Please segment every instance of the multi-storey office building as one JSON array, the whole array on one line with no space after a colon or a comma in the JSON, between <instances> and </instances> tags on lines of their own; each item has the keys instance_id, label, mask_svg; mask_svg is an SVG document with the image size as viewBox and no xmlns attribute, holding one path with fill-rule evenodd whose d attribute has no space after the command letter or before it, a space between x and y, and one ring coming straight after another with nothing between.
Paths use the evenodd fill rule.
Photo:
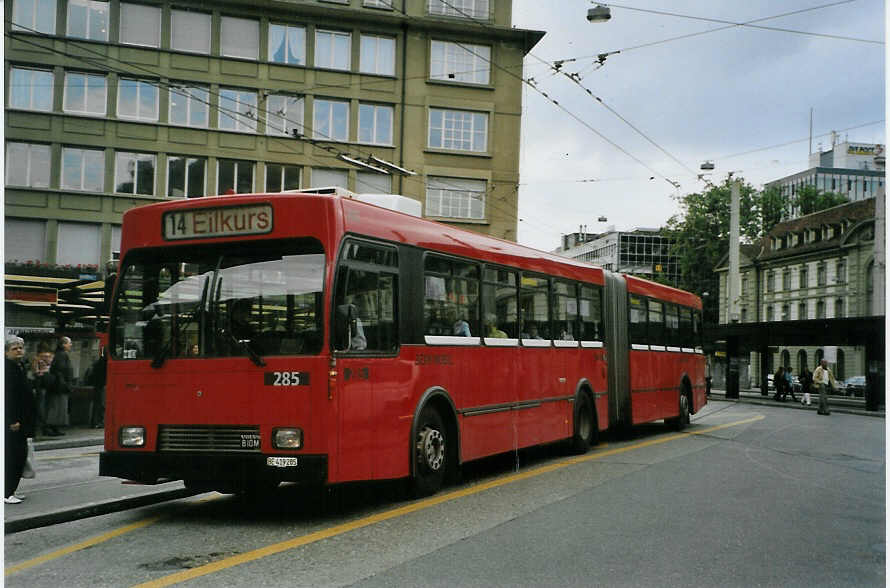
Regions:
<instances>
[{"instance_id":1,"label":"multi-storey office building","mask_svg":"<svg viewBox=\"0 0 890 588\"><path fill-rule=\"evenodd\" d=\"M58 279L100 274L99 267L119 247L121 214L131 207L166 199L337 185L357 192L400 193L421 201L425 216L511 240L516 239L522 72L523 58L544 33L511 27L511 0L293 0L257 3L238 1L11 0L5 4L6 138L5 260L7 277L48 271ZM28 311L51 302L6 300L11 324L28 320Z\"/></svg>"},{"instance_id":2,"label":"multi-storey office building","mask_svg":"<svg viewBox=\"0 0 890 588\"><path fill-rule=\"evenodd\" d=\"M868 316L872 315L874 287L875 197L835 207L778 224L759 243L741 246L740 256L741 287L739 305L741 322L766 322ZM812 371L824 353L824 349L808 346L776 347L768 359L770 371L781 365L793 367L798 374L804 365ZM835 376L842 379L865 373L864 349L855 347L838 347ZM728 266L725 258L716 269L719 275L719 323L730 323L727 293ZM750 375L759 373L759 354L752 354Z\"/></svg>"},{"instance_id":3,"label":"multi-storey office building","mask_svg":"<svg viewBox=\"0 0 890 588\"><path fill-rule=\"evenodd\" d=\"M851 202L875 197L884 184L883 145L842 142L834 145L831 150L810 154L809 169L766 183L765 188L778 187L785 198L790 202L803 186L814 186L821 192L832 192L845 195ZM799 211L793 208L789 211L791 217L799 216Z\"/></svg>"},{"instance_id":4,"label":"multi-storey office building","mask_svg":"<svg viewBox=\"0 0 890 588\"><path fill-rule=\"evenodd\" d=\"M600 234L591 235L576 233L563 236L562 246L556 250L558 254L598 265L608 270L637 275L651 279L656 278L664 282L676 285L679 279L679 273L676 256L671 251L672 239L662 235L660 229L638 228L631 231L617 231L613 230Z\"/></svg>"}]
</instances>

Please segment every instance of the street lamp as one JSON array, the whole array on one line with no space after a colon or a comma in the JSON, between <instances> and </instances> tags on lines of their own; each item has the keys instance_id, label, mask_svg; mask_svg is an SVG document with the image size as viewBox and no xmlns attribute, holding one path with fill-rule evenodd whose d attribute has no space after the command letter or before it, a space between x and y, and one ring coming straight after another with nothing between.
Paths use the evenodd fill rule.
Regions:
<instances>
[{"instance_id":1,"label":"street lamp","mask_svg":"<svg viewBox=\"0 0 890 588\"><path fill-rule=\"evenodd\" d=\"M611 17L609 6L599 5L589 9L587 15L587 20L595 23L608 21Z\"/></svg>"}]
</instances>

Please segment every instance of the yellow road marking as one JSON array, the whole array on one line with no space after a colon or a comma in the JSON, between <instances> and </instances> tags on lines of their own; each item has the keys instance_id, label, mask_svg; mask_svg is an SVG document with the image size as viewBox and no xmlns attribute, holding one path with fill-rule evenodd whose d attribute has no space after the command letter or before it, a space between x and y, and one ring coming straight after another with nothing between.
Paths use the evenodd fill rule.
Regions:
<instances>
[{"instance_id":1,"label":"yellow road marking","mask_svg":"<svg viewBox=\"0 0 890 588\"><path fill-rule=\"evenodd\" d=\"M30 568L74 552L88 548L135 530L143 528L161 520L165 516L157 516L141 520L86 540L82 542L60 549L6 568L4 571L5 576ZM195 501L196 504L202 502L219 498L219 496L212 496Z\"/></svg>"},{"instance_id":2,"label":"yellow road marking","mask_svg":"<svg viewBox=\"0 0 890 588\"><path fill-rule=\"evenodd\" d=\"M545 474L565 467L637 449L705 433L762 420L764 415L699 430L676 434L624 447L563 460L523 472L429 498L412 504L350 522L342 524L214 562L179 572L151 581L140 584L133 588L157 588L172 585L220 571L296 548L300 547L378 523L427 509L440 504L483 492L487 490Z\"/></svg>"}]
</instances>

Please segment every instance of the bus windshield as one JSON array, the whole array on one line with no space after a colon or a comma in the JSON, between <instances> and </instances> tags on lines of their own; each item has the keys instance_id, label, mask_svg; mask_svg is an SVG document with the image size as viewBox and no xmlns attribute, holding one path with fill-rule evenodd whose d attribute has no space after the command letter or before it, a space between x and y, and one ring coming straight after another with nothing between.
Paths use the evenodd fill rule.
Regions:
<instances>
[{"instance_id":1,"label":"bus windshield","mask_svg":"<svg viewBox=\"0 0 890 588\"><path fill-rule=\"evenodd\" d=\"M160 367L167 358L248 356L261 366L263 355L319 354L322 340L324 255L321 244L315 239L296 240L176 247L135 251L127 255L120 277L112 320L112 351L117 359L153 359L153 367Z\"/></svg>"}]
</instances>

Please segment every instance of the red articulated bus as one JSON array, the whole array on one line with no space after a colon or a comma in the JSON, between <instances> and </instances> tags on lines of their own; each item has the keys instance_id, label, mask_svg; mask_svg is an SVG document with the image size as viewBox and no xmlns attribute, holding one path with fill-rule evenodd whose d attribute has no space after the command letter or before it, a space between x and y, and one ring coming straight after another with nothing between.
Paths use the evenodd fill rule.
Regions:
<instances>
[{"instance_id":1,"label":"red articulated bus","mask_svg":"<svg viewBox=\"0 0 890 588\"><path fill-rule=\"evenodd\" d=\"M706 403L700 299L686 292L381 207L347 195L284 193L177 201L136 208L124 214L121 264L111 311L105 440L99 474L148 483L181 478L189 487L248 493L288 482L335 484L351 481L408 478L418 496L435 492L464 462L528 446L566 440L583 453L605 429L664 419L680 428Z\"/></svg>"}]
</instances>

